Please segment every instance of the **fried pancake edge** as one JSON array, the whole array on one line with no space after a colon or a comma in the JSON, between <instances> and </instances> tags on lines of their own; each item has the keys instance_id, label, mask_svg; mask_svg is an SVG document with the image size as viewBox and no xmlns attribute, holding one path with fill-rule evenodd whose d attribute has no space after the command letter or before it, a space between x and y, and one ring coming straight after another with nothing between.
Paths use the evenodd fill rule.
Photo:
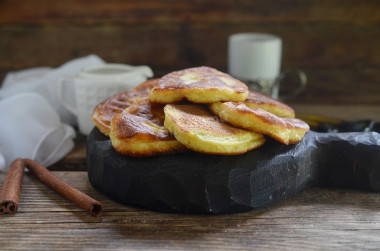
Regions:
<instances>
[{"instance_id":1,"label":"fried pancake edge","mask_svg":"<svg viewBox=\"0 0 380 251\"><path fill-rule=\"evenodd\" d=\"M111 122L111 127L110 138L113 147L118 153L135 157L150 156L180 152L185 150L185 147L181 144L162 126L160 126L147 119L123 112L114 116Z\"/></svg>"},{"instance_id":2,"label":"fried pancake edge","mask_svg":"<svg viewBox=\"0 0 380 251\"><path fill-rule=\"evenodd\" d=\"M230 155L235 155L244 153L248 151L259 147L265 143L265 139L262 135L255 133L235 128L232 129L238 133L234 135L221 136L201 128L193 129L195 128L189 129L181 123L178 113L178 105L166 105L164 109L165 115L165 120L164 124L167 129L172 132L177 140L191 150L207 154ZM189 120L194 120L192 117L185 114ZM219 119L217 123L222 123ZM211 112L209 116L212 116Z\"/></svg>"},{"instance_id":3,"label":"fried pancake edge","mask_svg":"<svg viewBox=\"0 0 380 251\"><path fill-rule=\"evenodd\" d=\"M268 96L253 90L249 89L249 93L247 99L243 102L250 108L260 108L281 117L288 117L293 118L295 117L295 113L293 109L289 106L284 103L280 102L280 101Z\"/></svg>"},{"instance_id":4,"label":"fried pancake edge","mask_svg":"<svg viewBox=\"0 0 380 251\"><path fill-rule=\"evenodd\" d=\"M180 101L186 99L195 103L211 103L219 101L244 101L248 95L248 88L245 84L238 80L233 78L227 74L210 67L206 67L196 67L170 73L162 77L157 85L152 90L149 96L152 102L161 103L171 103Z\"/></svg>"},{"instance_id":5,"label":"fried pancake edge","mask_svg":"<svg viewBox=\"0 0 380 251\"><path fill-rule=\"evenodd\" d=\"M95 107L92 113L92 120L94 124L99 130L102 133L107 136L109 136L110 130L110 126L113 116L121 112L128 107L133 103L135 98L149 97L150 90L158 83L158 79L151 79L142 83L131 89L126 90L122 92L111 96L100 103Z\"/></svg>"},{"instance_id":6,"label":"fried pancake edge","mask_svg":"<svg viewBox=\"0 0 380 251\"><path fill-rule=\"evenodd\" d=\"M224 120L237 127L249 130L272 137L277 141L287 145L299 142L303 137L304 135L309 129L306 123L300 120L296 120L304 126L297 126L292 122L296 119L290 118L282 118L275 115L260 108L250 108L243 103L233 102L218 102L210 105L210 110Z\"/></svg>"}]
</instances>

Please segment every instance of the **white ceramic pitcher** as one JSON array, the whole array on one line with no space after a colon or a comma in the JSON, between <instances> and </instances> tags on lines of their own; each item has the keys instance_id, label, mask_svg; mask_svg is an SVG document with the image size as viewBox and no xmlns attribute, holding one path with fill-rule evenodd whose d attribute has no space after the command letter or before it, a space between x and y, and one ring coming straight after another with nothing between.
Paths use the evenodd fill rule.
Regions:
<instances>
[{"instance_id":1,"label":"white ceramic pitcher","mask_svg":"<svg viewBox=\"0 0 380 251\"><path fill-rule=\"evenodd\" d=\"M86 135L89 134L94 126L91 116L93 110L96 105L108 97L125 90L132 88L153 76L153 73L150 67L146 66L134 66L122 64L105 64L86 68L85 68L74 77L66 77L61 79L59 88L58 89L58 96L63 106L76 115L80 132ZM67 97L66 93L69 93L70 88L75 95L72 97Z\"/></svg>"}]
</instances>

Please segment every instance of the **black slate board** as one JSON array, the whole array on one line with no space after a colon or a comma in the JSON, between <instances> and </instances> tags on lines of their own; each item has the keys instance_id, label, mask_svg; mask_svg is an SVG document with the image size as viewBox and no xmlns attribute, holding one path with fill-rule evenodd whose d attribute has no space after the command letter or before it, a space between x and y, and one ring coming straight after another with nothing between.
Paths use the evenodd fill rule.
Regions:
<instances>
[{"instance_id":1,"label":"black slate board","mask_svg":"<svg viewBox=\"0 0 380 251\"><path fill-rule=\"evenodd\" d=\"M87 164L90 183L99 191L118 202L164 212L217 214L238 213L256 209L276 203L289 197L308 187L317 185L334 186L380 192L380 134L375 132L357 133L326 133L308 132L300 143L288 146L270 140L262 147L242 155L229 156L207 155L189 151L185 153L152 157L136 158L121 155L114 151L108 138L103 135L95 128L87 138Z\"/></svg>"}]
</instances>

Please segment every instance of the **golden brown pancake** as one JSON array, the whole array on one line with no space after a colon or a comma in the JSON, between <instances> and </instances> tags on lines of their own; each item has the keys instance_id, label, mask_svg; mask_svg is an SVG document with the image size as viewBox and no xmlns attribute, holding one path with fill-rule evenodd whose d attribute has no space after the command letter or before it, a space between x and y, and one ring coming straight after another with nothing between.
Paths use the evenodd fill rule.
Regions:
<instances>
[{"instance_id":1,"label":"golden brown pancake","mask_svg":"<svg viewBox=\"0 0 380 251\"><path fill-rule=\"evenodd\" d=\"M243 83L227 74L221 72L213 68L207 67L196 67L170 73L161 78L158 83L152 90L149 97L152 102L163 103L171 103L180 101L186 98L186 99L195 103L211 103L221 101L244 101L248 95L248 87Z\"/></svg>"},{"instance_id":2,"label":"golden brown pancake","mask_svg":"<svg viewBox=\"0 0 380 251\"><path fill-rule=\"evenodd\" d=\"M260 108L264 110L272 113L278 116L283 117L288 117L293 118L295 117L295 113L293 109L287 105L277 100L265 95L255 91L249 89L249 93L247 98L244 102L248 107L253 108Z\"/></svg>"},{"instance_id":3,"label":"golden brown pancake","mask_svg":"<svg viewBox=\"0 0 380 251\"><path fill-rule=\"evenodd\" d=\"M304 121L300 119L296 118L283 118L284 120L287 124L290 131L289 144L293 144L298 142L302 140L306 132L310 130L310 128L308 124Z\"/></svg>"},{"instance_id":4,"label":"golden brown pancake","mask_svg":"<svg viewBox=\"0 0 380 251\"><path fill-rule=\"evenodd\" d=\"M165 120L164 124L167 129L172 132L177 140L188 148L198 152L212 154L231 155L244 153L260 146L265 142L265 138L261 135L256 133L236 128L220 121L219 118L211 114L205 106L199 105L179 105L169 104L164 107L165 116Z\"/></svg>"},{"instance_id":5,"label":"golden brown pancake","mask_svg":"<svg viewBox=\"0 0 380 251\"><path fill-rule=\"evenodd\" d=\"M95 107L92 115L92 119L98 130L107 136L109 135L111 128L110 126L112 118L117 114L121 112L135 102L135 98L140 98L149 97L149 94L154 85L158 84L158 79L151 79L139 85L132 89L127 90L112 96L108 98L99 104Z\"/></svg>"},{"instance_id":6,"label":"golden brown pancake","mask_svg":"<svg viewBox=\"0 0 380 251\"><path fill-rule=\"evenodd\" d=\"M116 114L112 119L111 124L111 131L109 135L114 149L119 153L131 156L151 156L161 154L173 153L175 152L182 151L186 148L177 141L171 133L163 126L164 118L163 105L155 104L151 104L148 98L137 99L137 97L133 103L121 113Z\"/></svg>"},{"instance_id":7,"label":"golden brown pancake","mask_svg":"<svg viewBox=\"0 0 380 251\"><path fill-rule=\"evenodd\" d=\"M242 128L266 135L267 135L284 144L290 144L298 142L302 139L305 133L309 130L309 126L301 120L293 118L283 118L275 115L260 108L250 108L241 102L218 102L210 105L210 109L221 118L231 124L240 128Z\"/></svg>"}]
</instances>

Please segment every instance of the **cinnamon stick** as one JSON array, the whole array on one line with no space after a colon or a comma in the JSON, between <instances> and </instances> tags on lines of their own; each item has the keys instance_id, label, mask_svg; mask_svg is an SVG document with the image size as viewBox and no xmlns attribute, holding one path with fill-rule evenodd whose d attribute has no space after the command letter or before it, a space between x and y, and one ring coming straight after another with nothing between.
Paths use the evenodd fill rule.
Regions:
<instances>
[{"instance_id":1,"label":"cinnamon stick","mask_svg":"<svg viewBox=\"0 0 380 251\"><path fill-rule=\"evenodd\" d=\"M17 212L18 208L18 204L20 197L22 185L22 181L24 176L25 162L21 159L16 159L11 165L1 191L0 194L0 215L5 214L13 214Z\"/></svg>"},{"instance_id":2,"label":"cinnamon stick","mask_svg":"<svg viewBox=\"0 0 380 251\"><path fill-rule=\"evenodd\" d=\"M27 167L37 179L51 188L57 193L65 197L83 209L87 211L94 216L101 216L102 212L102 204L96 200L76 189L64 182L60 180L44 167L34 161L30 159L23 159Z\"/></svg>"}]
</instances>

